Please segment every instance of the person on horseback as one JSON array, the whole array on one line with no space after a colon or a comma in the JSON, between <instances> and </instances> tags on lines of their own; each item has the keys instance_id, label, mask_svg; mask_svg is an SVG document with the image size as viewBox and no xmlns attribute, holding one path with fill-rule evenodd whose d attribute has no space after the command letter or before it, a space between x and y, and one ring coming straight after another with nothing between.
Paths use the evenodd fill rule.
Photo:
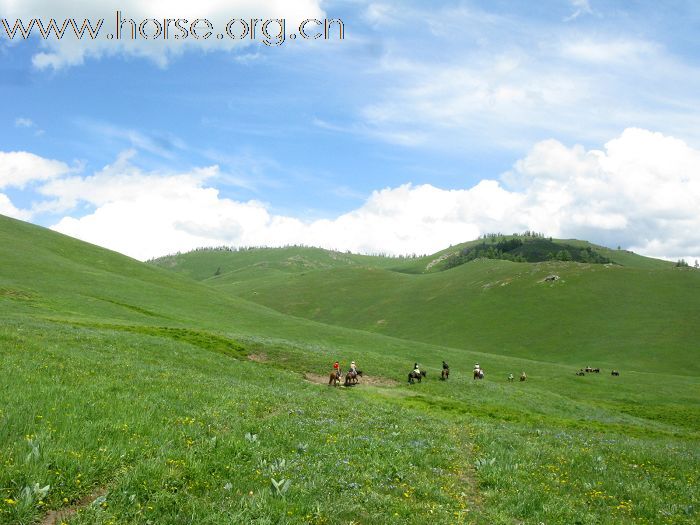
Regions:
<instances>
[{"instance_id":1,"label":"person on horseback","mask_svg":"<svg viewBox=\"0 0 700 525\"><path fill-rule=\"evenodd\" d=\"M357 370L356 366L355 361L352 361L350 365L349 373L348 375L350 379L355 380L357 379Z\"/></svg>"},{"instance_id":2,"label":"person on horseback","mask_svg":"<svg viewBox=\"0 0 700 525\"><path fill-rule=\"evenodd\" d=\"M418 375L420 375L420 371L418 363L416 363L418 362L414 363L414 372Z\"/></svg>"},{"instance_id":3,"label":"person on horseback","mask_svg":"<svg viewBox=\"0 0 700 525\"><path fill-rule=\"evenodd\" d=\"M442 364L443 371L444 370L449 370L449 366L443 359Z\"/></svg>"},{"instance_id":4,"label":"person on horseback","mask_svg":"<svg viewBox=\"0 0 700 525\"><path fill-rule=\"evenodd\" d=\"M341 374L339 362L337 360L333 365L334 372L336 373L337 377L340 377Z\"/></svg>"}]
</instances>

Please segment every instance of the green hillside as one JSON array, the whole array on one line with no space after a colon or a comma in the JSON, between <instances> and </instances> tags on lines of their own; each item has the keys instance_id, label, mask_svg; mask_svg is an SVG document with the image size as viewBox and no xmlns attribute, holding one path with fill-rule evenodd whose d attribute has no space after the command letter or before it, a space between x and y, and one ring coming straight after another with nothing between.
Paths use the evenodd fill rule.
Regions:
<instances>
[{"instance_id":1,"label":"green hillside","mask_svg":"<svg viewBox=\"0 0 700 525\"><path fill-rule=\"evenodd\" d=\"M233 296L244 298L294 316L427 343L579 366L594 362L607 367L625 366L644 371L661 366L679 374L700 374L696 357L700 338L700 304L700 271L675 268L672 264L612 250L603 253L617 264L586 264L556 261L533 264L480 259L447 270L416 274L384 268L385 260L380 258L377 264L338 264L334 266L292 266L288 250L244 251L246 261L238 260L238 253L228 253L216 262L223 268L234 268L206 281ZM182 267L203 267L211 255L189 254ZM325 255L323 251L297 250L291 259ZM577 241L561 242L561 246L573 246ZM253 268L272 268L276 270L256 272ZM177 259L170 262L177 270L181 265ZM544 280L554 274L557 281ZM578 242L579 247L591 247L586 243ZM286 263L286 271L278 269ZM431 260L440 260L440 253Z\"/></svg>"},{"instance_id":2,"label":"green hillside","mask_svg":"<svg viewBox=\"0 0 700 525\"><path fill-rule=\"evenodd\" d=\"M165 256L152 261L153 265L172 270L197 280L202 280L219 277L223 274L252 275L258 276L277 273L285 274L316 270L350 267L391 267L401 260L385 257L360 255L326 250L318 248L296 247L282 248L259 248L232 250L226 248L197 250L183 254Z\"/></svg>"},{"instance_id":3,"label":"green hillside","mask_svg":"<svg viewBox=\"0 0 700 525\"><path fill-rule=\"evenodd\" d=\"M695 326L685 316L697 311L690 293L697 282L693 271L563 263L530 264L480 260L446 271L410 272L420 261L363 257L297 248L240 252L199 252L171 258L169 271L0 215L0 524L256 523L260 524L435 523L696 523L700 506L700 377L692 361L697 357ZM510 346L518 330L543 338L526 320L547 300L560 307L558 323L543 340L557 350L547 354ZM605 287L616 286L620 308L640 299L637 287L650 285L651 300L610 336L584 334L588 326L601 327L615 297ZM455 309L469 307L489 332L459 340L465 317L456 314L442 322L444 337L422 317L450 302ZM355 388L322 386L335 359L345 366L354 358L366 374ZM573 375L575 367L608 363L602 356L593 362L593 342L608 350L614 336L621 350L614 361L621 374ZM624 339L640 329L667 364L649 368ZM677 323L666 331L650 323L662 304L676 313ZM405 376L416 360L429 375L420 384L408 385ZM486 370L486 380L473 381L470 371L476 361ZM499 336L492 313L515 325ZM448 360L452 372L448 381L437 380L442 360ZM527 382L506 382L508 373L528 372ZM537 282L550 271L562 276L556 283ZM577 308L567 306L578 293Z\"/></svg>"}]
</instances>

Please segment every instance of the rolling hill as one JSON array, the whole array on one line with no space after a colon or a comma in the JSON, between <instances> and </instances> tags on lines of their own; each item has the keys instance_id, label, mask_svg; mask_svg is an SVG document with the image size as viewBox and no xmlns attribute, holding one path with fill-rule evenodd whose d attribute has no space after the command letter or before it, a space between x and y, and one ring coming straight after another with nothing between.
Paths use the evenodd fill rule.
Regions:
<instances>
[{"instance_id":1,"label":"rolling hill","mask_svg":"<svg viewBox=\"0 0 700 525\"><path fill-rule=\"evenodd\" d=\"M460 253L468 244L421 259L353 258L317 249L298 248L253 250L238 252L200 252L157 260L153 264L198 277L228 295L254 301L283 313L320 322L449 347L580 366L595 362L607 367L627 366L641 371L663 366L680 374L698 374L697 343L700 339L700 324L693 320L700 318L700 272L618 250L606 250L582 241L557 241L562 246L577 246L601 252L609 264L551 261L527 263L482 258L447 269L439 269L448 253ZM424 273L410 272L421 265ZM555 281L546 281L547 276L557 276Z\"/></svg>"},{"instance_id":2,"label":"rolling hill","mask_svg":"<svg viewBox=\"0 0 700 525\"><path fill-rule=\"evenodd\" d=\"M700 393L695 328L689 316L696 311L696 274L625 254L631 264L587 265L564 262L522 263L481 259L447 270L426 264L439 257L398 260L303 249L198 252L163 259L161 269L32 225L0 217L0 524L281 523L285 524L386 523L696 523L700 504ZM344 365L354 358L366 373L357 387L325 387L331 362L337 359ZM577 366L601 366L608 358L621 372L574 376ZM416 360L429 375L420 384L407 385L406 374ZM632 348L645 337L667 366L646 366L657 358ZM653 322L662 305L678 317L671 330ZM473 381L470 372L475 360L487 371L485 381ZM557 316L553 328L531 320L542 312ZM436 379L443 359L453 371L448 382ZM523 369L529 380L510 384L504 378ZM595 362L597 347L610 352L615 338L615 360L601 354ZM539 282L554 271L561 277L557 282ZM629 310L627 321L615 308Z\"/></svg>"}]
</instances>

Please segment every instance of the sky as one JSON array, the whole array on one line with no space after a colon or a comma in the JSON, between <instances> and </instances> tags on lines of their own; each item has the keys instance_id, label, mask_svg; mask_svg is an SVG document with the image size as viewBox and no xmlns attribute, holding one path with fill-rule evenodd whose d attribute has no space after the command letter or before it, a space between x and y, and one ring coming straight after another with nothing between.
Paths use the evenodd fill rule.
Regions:
<instances>
[{"instance_id":1,"label":"sky","mask_svg":"<svg viewBox=\"0 0 700 525\"><path fill-rule=\"evenodd\" d=\"M300 244L365 253L428 254L487 233L533 230L559 238L578 238L655 257L693 262L700 257L700 6L696 1L545 0L541 1L277 0L121 1L117 5L93 0L0 0L0 212L143 260L203 246L278 246ZM9 38L4 28L49 18L105 19L97 39L57 38ZM167 40L153 20L143 25L146 38L114 39L117 8L123 20L207 19L213 28L211 38L177 38L173 26ZM328 39L297 39L301 20L342 20L345 38L339 39L338 23L330 27ZM260 19L254 40L240 20ZM314 23L305 27L308 34L317 34ZM278 35L284 18L284 42Z\"/></svg>"}]
</instances>

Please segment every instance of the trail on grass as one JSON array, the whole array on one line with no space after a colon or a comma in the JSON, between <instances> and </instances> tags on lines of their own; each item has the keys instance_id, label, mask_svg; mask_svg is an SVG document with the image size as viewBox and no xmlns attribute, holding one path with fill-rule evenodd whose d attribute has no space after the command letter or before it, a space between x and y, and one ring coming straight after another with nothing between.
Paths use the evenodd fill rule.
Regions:
<instances>
[{"instance_id":1,"label":"trail on grass","mask_svg":"<svg viewBox=\"0 0 700 525\"><path fill-rule=\"evenodd\" d=\"M352 385L360 387L363 385L390 387L394 387L399 384L396 380L378 376L370 376L366 374L359 378L359 383ZM318 384L327 385L329 381L330 372L326 375L307 372L304 376L307 381ZM345 382L341 380L341 386Z\"/></svg>"},{"instance_id":2,"label":"trail on grass","mask_svg":"<svg viewBox=\"0 0 700 525\"><path fill-rule=\"evenodd\" d=\"M100 498L106 495L108 491L106 487L102 487L97 489L90 494L84 497L72 506L62 509L50 511L43 519L40 523L40 525L59 525L66 520L78 512L78 510L96 502Z\"/></svg>"}]
</instances>

